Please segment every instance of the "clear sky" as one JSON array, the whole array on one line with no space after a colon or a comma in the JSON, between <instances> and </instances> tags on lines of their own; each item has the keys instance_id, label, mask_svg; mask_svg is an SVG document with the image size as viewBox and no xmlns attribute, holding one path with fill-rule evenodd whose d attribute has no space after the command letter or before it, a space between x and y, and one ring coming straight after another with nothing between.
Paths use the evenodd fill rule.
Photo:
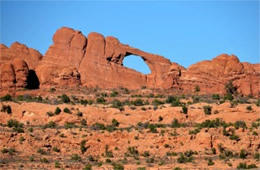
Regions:
<instances>
[{"instance_id":1,"label":"clear sky","mask_svg":"<svg viewBox=\"0 0 260 170\"><path fill-rule=\"evenodd\" d=\"M20 42L38 50L44 54L52 43L52 37L56 30L62 26L70 27L82 31L85 36L91 32L97 32L102 33L105 37L111 35L117 37L121 42L148 52L158 54L163 56L186 67L199 61L211 59L220 54L225 53L237 55L241 61L246 61L252 63L259 63L259 0L229 1L158 1L70 1L5 1L1 0L1 42L9 46L16 41ZM124 65L145 73L149 72L147 66L136 57L130 56L124 60Z\"/></svg>"}]
</instances>

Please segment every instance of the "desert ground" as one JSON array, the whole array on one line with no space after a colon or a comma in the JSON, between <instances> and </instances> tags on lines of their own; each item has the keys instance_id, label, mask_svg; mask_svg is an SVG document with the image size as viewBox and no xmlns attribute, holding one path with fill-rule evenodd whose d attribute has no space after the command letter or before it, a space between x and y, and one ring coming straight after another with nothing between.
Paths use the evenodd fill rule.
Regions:
<instances>
[{"instance_id":1,"label":"desert ground","mask_svg":"<svg viewBox=\"0 0 260 170\"><path fill-rule=\"evenodd\" d=\"M227 96L215 94L213 95L201 94L198 90L191 94L182 94L173 90L159 90L143 88L139 90L130 90L123 88L109 90L79 87L73 88L56 88L32 90L23 89L1 97L0 128L0 169L127 169L132 170L169 169L179 170L184 169L246 169L260 167L259 160L260 139L259 135L260 131L260 100L251 96L243 97L239 95Z\"/></svg>"}]
</instances>

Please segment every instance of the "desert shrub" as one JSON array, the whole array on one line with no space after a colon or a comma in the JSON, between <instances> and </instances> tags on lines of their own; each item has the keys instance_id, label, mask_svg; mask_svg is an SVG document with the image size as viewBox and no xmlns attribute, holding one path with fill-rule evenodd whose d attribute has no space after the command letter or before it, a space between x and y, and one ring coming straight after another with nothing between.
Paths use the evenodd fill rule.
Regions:
<instances>
[{"instance_id":1,"label":"desert shrub","mask_svg":"<svg viewBox=\"0 0 260 170\"><path fill-rule=\"evenodd\" d=\"M242 159L246 159L246 158L248 154L245 149L241 149L240 154L239 152L239 157Z\"/></svg>"},{"instance_id":2,"label":"desert shrub","mask_svg":"<svg viewBox=\"0 0 260 170\"><path fill-rule=\"evenodd\" d=\"M211 114L212 106L211 106L207 105L209 106L204 106L203 108L205 115L210 115Z\"/></svg>"},{"instance_id":3,"label":"desert shrub","mask_svg":"<svg viewBox=\"0 0 260 170\"><path fill-rule=\"evenodd\" d=\"M88 104L88 100L80 100L80 104L86 106Z\"/></svg>"},{"instance_id":4,"label":"desert shrub","mask_svg":"<svg viewBox=\"0 0 260 170\"><path fill-rule=\"evenodd\" d=\"M81 161L82 160L80 156L78 154L74 154L71 156L71 160L74 161Z\"/></svg>"},{"instance_id":5,"label":"desert shrub","mask_svg":"<svg viewBox=\"0 0 260 170\"><path fill-rule=\"evenodd\" d=\"M211 148L212 154L216 155L214 154L216 154L216 149L215 148Z\"/></svg>"},{"instance_id":6,"label":"desert shrub","mask_svg":"<svg viewBox=\"0 0 260 170\"><path fill-rule=\"evenodd\" d=\"M114 170L124 170L124 166L121 164L113 162L112 165Z\"/></svg>"},{"instance_id":7,"label":"desert shrub","mask_svg":"<svg viewBox=\"0 0 260 170\"><path fill-rule=\"evenodd\" d=\"M69 110L66 106L63 110L63 112L71 114L70 108Z\"/></svg>"},{"instance_id":8,"label":"desert shrub","mask_svg":"<svg viewBox=\"0 0 260 170\"><path fill-rule=\"evenodd\" d=\"M169 156L176 156L179 155L175 152L166 152L166 155Z\"/></svg>"},{"instance_id":9,"label":"desert shrub","mask_svg":"<svg viewBox=\"0 0 260 170\"><path fill-rule=\"evenodd\" d=\"M128 153L133 156L138 156L139 155L139 151L135 148L137 147L131 146L133 147L128 147Z\"/></svg>"},{"instance_id":10,"label":"desert shrub","mask_svg":"<svg viewBox=\"0 0 260 170\"><path fill-rule=\"evenodd\" d=\"M144 157L149 157L150 155L149 151L143 151L145 152L141 155Z\"/></svg>"},{"instance_id":11,"label":"desert shrub","mask_svg":"<svg viewBox=\"0 0 260 170\"><path fill-rule=\"evenodd\" d=\"M144 101L141 99L137 99L133 101L131 101L131 103L132 105L137 106L143 106L144 105Z\"/></svg>"},{"instance_id":12,"label":"desert shrub","mask_svg":"<svg viewBox=\"0 0 260 170\"><path fill-rule=\"evenodd\" d=\"M180 123L179 122L175 117L171 124L171 127L174 128L178 128L182 127L182 124Z\"/></svg>"},{"instance_id":13,"label":"desert shrub","mask_svg":"<svg viewBox=\"0 0 260 170\"><path fill-rule=\"evenodd\" d=\"M54 88L50 88L50 92L53 93L57 90Z\"/></svg>"},{"instance_id":14,"label":"desert shrub","mask_svg":"<svg viewBox=\"0 0 260 170\"><path fill-rule=\"evenodd\" d=\"M49 160L46 158L40 158L40 162L45 163L49 163Z\"/></svg>"},{"instance_id":15,"label":"desert shrub","mask_svg":"<svg viewBox=\"0 0 260 170\"><path fill-rule=\"evenodd\" d=\"M65 130L66 129L76 128L77 127L74 123L70 122L66 122L64 126L65 126Z\"/></svg>"},{"instance_id":16,"label":"desert shrub","mask_svg":"<svg viewBox=\"0 0 260 170\"><path fill-rule=\"evenodd\" d=\"M97 122L91 126L91 129L96 130L105 130L106 128L104 124Z\"/></svg>"},{"instance_id":17,"label":"desert shrub","mask_svg":"<svg viewBox=\"0 0 260 170\"><path fill-rule=\"evenodd\" d=\"M86 145L86 141L84 140L82 140L80 144L80 149L82 154L84 154L87 150L88 148L84 145Z\"/></svg>"},{"instance_id":18,"label":"desert shrub","mask_svg":"<svg viewBox=\"0 0 260 170\"><path fill-rule=\"evenodd\" d=\"M12 96L8 94L0 98L1 101L12 101Z\"/></svg>"},{"instance_id":19,"label":"desert shrub","mask_svg":"<svg viewBox=\"0 0 260 170\"><path fill-rule=\"evenodd\" d=\"M82 117L83 115L83 113L79 111L78 110L76 114L78 117Z\"/></svg>"},{"instance_id":20,"label":"desert shrub","mask_svg":"<svg viewBox=\"0 0 260 170\"><path fill-rule=\"evenodd\" d=\"M60 164L59 161L55 161L55 168L60 168Z\"/></svg>"},{"instance_id":21,"label":"desert shrub","mask_svg":"<svg viewBox=\"0 0 260 170\"><path fill-rule=\"evenodd\" d=\"M120 100L116 99L114 99L112 103L112 107L115 108L120 109L118 110L123 111L124 109L123 105L124 105Z\"/></svg>"},{"instance_id":22,"label":"desert shrub","mask_svg":"<svg viewBox=\"0 0 260 170\"><path fill-rule=\"evenodd\" d=\"M49 110L46 114L51 117L52 116L54 116L54 113L50 111Z\"/></svg>"},{"instance_id":23,"label":"desert shrub","mask_svg":"<svg viewBox=\"0 0 260 170\"><path fill-rule=\"evenodd\" d=\"M256 107L257 105L259 108L260 104L260 99L258 99L256 103Z\"/></svg>"},{"instance_id":24,"label":"desert shrub","mask_svg":"<svg viewBox=\"0 0 260 170\"><path fill-rule=\"evenodd\" d=\"M104 97L100 97L96 99L96 102L99 104L105 104L106 101Z\"/></svg>"},{"instance_id":25,"label":"desert shrub","mask_svg":"<svg viewBox=\"0 0 260 170\"><path fill-rule=\"evenodd\" d=\"M241 128L246 129L247 127L246 123L243 121L237 121L234 123L234 127L237 129Z\"/></svg>"},{"instance_id":26,"label":"desert shrub","mask_svg":"<svg viewBox=\"0 0 260 170\"><path fill-rule=\"evenodd\" d=\"M9 105L4 105L3 103L2 107L1 112L5 112L9 114L13 113L12 112L11 106Z\"/></svg>"},{"instance_id":27,"label":"desert shrub","mask_svg":"<svg viewBox=\"0 0 260 170\"><path fill-rule=\"evenodd\" d=\"M226 127L230 125L228 124L224 121L221 119L217 118L214 120L206 120L201 123L196 125L196 127L200 128L198 129L207 128L215 128L219 127L223 126L221 127Z\"/></svg>"},{"instance_id":28,"label":"desert shrub","mask_svg":"<svg viewBox=\"0 0 260 170\"><path fill-rule=\"evenodd\" d=\"M231 101L235 98L232 96L237 94L237 87L234 86L232 82L233 81L229 81L225 86L226 94L224 97L226 99Z\"/></svg>"},{"instance_id":29,"label":"desert shrub","mask_svg":"<svg viewBox=\"0 0 260 170\"><path fill-rule=\"evenodd\" d=\"M189 134L192 134L190 135L194 134L195 135L200 132L200 129L198 128L193 129L195 130L189 130Z\"/></svg>"},{"instance_id":30,"label":"desert shrub","mask_svg":"<svg viewBox=\"0 0 260 170\"><path fill-rule=\"evenodd\" d=\"M178 164L179 163L183 163L192 162L193 158L192 156L189 157L185 156L182 152L181 154L177 159Z\"/></svg>"},{"instance_id":31,"label":"desert shrub","mask_svg":"<svg viewBox=\"0 0 260 170\"><path fill-rule=\"evenodd\" d=\"M150 157L152 158L147 158L146 161L146 163L150 164L148 163L154 163L155 161L154 157Z\"/></svg>"},{"instance_id":32,"label":"desert shrub","mask_svg":"<svg viewBox=\"0 0 260 170\"><path fill-rule=\"evenodd\" d=\"M111 92L110 97L114 97L118 96L119 93L116 91L112 91L112 94Z\"/></svg>"},{"instance_id":33,"label":"desert shrub","mask_svg":"<svg viewBox=\"0 0 260 170\"><path fill-rule=\"evenodd\" d=\"M41 154L42 155L47 155L47 152L41 148L40 147L37 151L37 153Z\"/></svg>"},{"instance_id":34,"label":"desert shrub","mask_svg":"<svg viewBox=\"0 0 260 170\"><path fill-rule=\"evenodd\" d=\"M83 118L80 122L82 126L87 126L87 121L84 119Z\"/></svg>"},{"instance_id":35,"label":"desert shrub","mask_svg":"<svg viewBox=\"0 0 260 170\"><path fill-rule=\"evenodd\" d=\"M212 97L213 100L220 100L220 95L218 94L213 94Z\"/></svg>"},{"instance_id":36,"label":"desert shrub","mask_svg":"<svg viewBox=\"0 0 260 170\"><path fill-rule=\"evenodd\" d=\"M183 105L185 106L182 106L182 111L185 115L186 114L188 113L188 109L187 106Z\"/></svg>"},{"instance_id":37,"label":"desert shrub","mask_svg":"<svg viewBox=\"0 0 260 170\"><path fill-rule=\"evenodd\" d=\"M239 141L240 139L238 135L236 135L233 131L229 138L231 140Z\"/></svg>"},{"instance_id":38,"label":"desert shrub","mask_svg":"<svg viewBox=\"0 0 260 170\"><path fill-rule=\"evenodd\" d=\"M115 119L112 119L112 125L116 127L118 127L120 123Z\"/></svg>"},{"instance_id":39,"label":"desert shrub","mask_svg":"<svg viewBox=\"0 0 260 170\"><path fill-rule=\"evenodd\" d=\"M70 98L65 94L62 94L61 99L62 102L65 103L69 103L70 102Z\"/></svg>"},{"instance_id":40,"label":"desert shrub","mask_svg":"<svg viewBox=\"0 0 260 170\"><path fill-rule=\"evenodd\" d=\"M152 105L157 106L164 104L164 102L160 100L156 99L155 98L152 102Z\"/></svg>"},{"instance_id":41,"label":"desert shrub","mask_svg":"<svg viewBox=\"0 0 260 170\"><path fill-rule=\"evenodd\" d=\"M56 128L56 126L57 126L55 122L52 121L48 122L46 125L45 124L43 128L45 129L48 128Z\"/></svg>"},{"instance_id":42,"label":"desert shrub","mask_svg":"<svg viewBox=\"0 0 260 170\"><path fill-rule=\"evenodd\" d=\"M86 164L84 168L82 169L85 170L92 170L92 165L90 164Z\"/></svg>"},{"instance_id":43,"label":"desert shrub","mask_svg":"<svg viewBox=\"0 0 260 170\"><path fill-rule=\"evenodd\" d=\"M54 147L51 149L55 152L60 152L60 149L56 147Z\"/></svg>"},{"instance_id":44,"label":"desert shrub","mask_svg":"<svg viewBox=\"0 0 260 170\"><path fill-rule=\"evenodd\" d=\"M215 163L211 160L213 159L209 159L208 162L208 166L213 166Z\"/></svg>"},{"instance_id":45,"label":"desert shrub","mask_svg":"<svg viewBox=\"0 0 260 170\"><path fill-rule=\"evenodd\" d=\"M58 107L56 107L54 114L57 115L61 113L61 109Z\"/></svg>"},{"instance_id":46,"label":"desert shrub","mask_svg":"<svg viewBox=\"0 0 260 170\"><path fill-rule=\"evenodd\" d=\"M159 116L158 120L160 123L163 119L163 117Z\"/></svg>"},{"instance_id":47,"label":"desert shrub","mask_svg":"<svg viewBox=\"0 0 260 170\"><path fill-rule=\"evenodd\" d=\"M199 92L200 90L200 88L197 84L194 89L195 92Z\"/></svg>"},{"instance_id":48,"label":"desert shrub","mask_svg":"<svg viewBox=\"0 0 260 170\"><path fill-rule=\"evenodd\" d=\"M254 159L259 160L260 160L260 153L259 152L254 154Z\"/></svg>"},{"instance_id":49,"label":"desert shrub","mask_svg":"<svg viewBox=\"0 0 260 170\"><path fill-rule=\"evenodd\" d=\"M23 123L19 123L17 120L11 119L7 122L7 126L10 128L13 128L13 131L20 133L24 133L23 127Z\"/></svg>"},{"instance_id":50,"label":"desert shrub","mask_svg":"<svg viewBox=\"0 0 260 170\"><path fill-rule=\"evenodd\" d=\"M197 103L200 102L200 97L198 96L192 96L193 103Z\"/></svg>"},{"instance_id":51,"label":"desert shrub","mask_svg":"<svg viewBox=\"0 0 260 170\"><path fill-rule=\"evenodd\" d=\"M247 163L239 163L239 166L238 164L237 169L251 169L256 168L258 167L254 164L251 164L247 165Z\"/></svg>"},{"instance_id":52,"label":"desert shrub","mask_svg":"<svg viewBox=\"0 0 260 170\"><path fill-rule=\"evenodd\" d=\"M248 106L245 108L249 111L252 111L252 109L253 111L252 106Z\"/></svg>"},{"instance_id":53,"label":"desert shrub","mask_svg":"<svg viewBox=\"0 0 260 170\"><path fill-rule=\"evenodd\" d=\"M109 149L107 144L105 147L105 156L111 158L115 157L113 156L113 152L110 150Z\"/></svg>"},{"instance_id":54,"label":"desert shrub","mask_svg":"<svg viewBox=\"0 0 260 170\"><path fill-rule=\"evenodd\" d=\"M0 151L4 154L7 153L10 155L12 155L16 152L15 148L11 148L7 149L8 148L4 148Z\"/></svg>"},{"instance_id":55,"label":"desert shrub","mask_svg":"<svg viewBox=\"0 0 260 170\"><path fill-rule=\"evenodd\" d=\"M25 142L25 139L22 135L19 139L20 145L24 140Z\"/></svg>"}]
</instances>

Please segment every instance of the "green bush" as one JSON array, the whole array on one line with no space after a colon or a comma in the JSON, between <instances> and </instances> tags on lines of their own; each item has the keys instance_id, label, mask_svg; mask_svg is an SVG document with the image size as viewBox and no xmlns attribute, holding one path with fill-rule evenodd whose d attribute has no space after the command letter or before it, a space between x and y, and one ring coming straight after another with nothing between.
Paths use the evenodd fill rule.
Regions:
<instances>
[{"instance_id":1,"label":"green bush","mask_svg":"<svg viewBox=\"0 0 260 170\"><path fill-rule=\"evenodd\" d=\"M258 167L254 164L251 164L247 165L247 163L240 163L237 167L237 169L251 169L256 168Z\"/></svg>"},{"instance_id":2,"label":"green bush","mask_svg":"<svg viewBox=\"0 0 260 170\"><path fill-rule=\"evenodd\" d=\"M71 160L74 161L81 161L82 160L80 156L78 154L74 154L71 156Z\"/></svg>"},{"instance_id":3,"label":"green bush","mask_svg":"<svg viewBox=\"0 0 260 170\"><path fill-rule=\"evenodd\" d=\"M112 125L116 127L118 127L120 123L115 119L112 119Z\"/></svg>"},{"instance_id":4,"label":"green bush","mask_svg":"<svg viewBox=\"0 0 260 170\"><path fill-rule=\"evenodd\" d=\"M234 127L237 129L241 128L246 129L247 127L246 123L243 121L237 121L234 123Z\"/></svg>"},{"instance_id":5,"label":"green bush","mask_svg":"<svg viewBox=\"0 0 260 170\"><path fill-rule=\"evenodd\" d=\"M82 154L84 154L87 150L88 148L85 146L86 142L85 140L82 140L80 144L80 149Z\"/></svg>"},{"instance_id":6,"label":"green bush","mask_svg":"<svg viewBox=\"0 0 260 170\"><path fill-rule=\"evenodd\" d=\"M70 98L65 94L62 94L61 99L62 102L65 103L69 103L70 102Z\"/></svg>"},{"instance_id":7,"label":"green bush","mask_svg":"<svg viewBox=\"0 0 260 170\"><path fill-rule=\"evenodd\" d=\"M13 131L20 133L24 133L23 127L23 123L19 123L17 120L11 119L7 122L7 126L10 128L13 128Z\"/></svg>"},{"instance_id":8,"label":"green bush","mask_svg":"<svg viewBox=\"0 0 260 170\"><path fill-rule=\"evenodd\" d=\"M99 104L105 104L106 101L104 97L100 97L96 99L96 102Z\"/></svg>"},{"instance_id":9,"label":"green bush","mask_svg":"<svg viewBox=\"0 0 260 170\"><path fill-rule=\"evenodd\" d=\"M70 129L78 127L73 123L69 122L66 122L65 126L64 124L65 128L66 129Z\"/></svg>"},{"instance_id":10,"label":"green bush","mask_svg":"<svg viewBox=\"0 0 260 170\"><path fill-rule=\"evenodd\" d=\"M38 153L42 155L47 155L47 152L44 150L40 148L37 150L37 154Z\"/></svg>"},{"instance_id":11,"label":"green bush","mask_svg":"<svg viewBox=\"0 0 260 170\"><path fill-rule=\"evenodd\" d=\"M208 166L213 166L215 163L211 160L213 159L209 159L208 162Z\"/></svg>"},{"instance_id":12,"label":"green bush","mask_svg":"<svg viewBox=\"0 0 260 170\"><path fill-rule=\"evenodd\" d=\"M246 159L246 158L248 154L246 151L247 150L241 149L239 156L241 159Z\"/></svg>"},{"instance_id":13,"label":"green bush","mask_svg":"<svg viewBox=\"0 0 260 170\"><path fill-rule=\"evenodd\" d=\"M205 115L210 115L212 110L212 106L208 106L210 105L206 106L203 107Z\"/></svg>"},{"instance_id":14,"label":"green bush","mask_svg":"<svg viewBox=\"0 0 260 170\"><path fill-rule=\"evenodd\" d=\"M0 98L1 101L12 101L12 96L8 94L7 95Z\"/></svg>"},{"instance_id":15,"label":"green bush","mask_svg":"<svg viewBox=\"0 0 260 170\"><path fill-rule=\"evenodd\" d=\"M185 115L186 114L188 113L188 109L187 106L183 105L185 106L182 106L182 111Z\"/></svg>"},{"instance_id":16,"label":"green bush","mask_svg":"<svg viewBox=\"0 0 260 170\"><path fill-rule=\"evenodd\" d=\"M50 111L49 110L46 114L51 117L52 116L54 116L54 113Z\"/></svg>"},{"instance_id":17,"label":"green bush","mask_svg":"<svg viewBox=\"0 0 260 170\"><path fill-rule=\"evenodd\" d=\"M220 100L220 95L218 94L213 94L212 97L213 100Z\"/></svg>"},{"instance_id":18,"label":"green bush","mask_svg":"<svg viewBox=\"0 0 260 170\"><path fill-rule=\"evenodd\" d=\"M90 164L86 164L84 168L82 169L85 170L92 170L92 165Z\"/></svg>"},{"instance_id":19,"label":"green bush","mask_svg":"<svg viewBox=\"0 0 260 170\"><path fill-rule=\"evenodd\" d=\"M157 106L164 104L164 102L160 100L156 99L155 98L152 102L152 105Z\"/></svg>"},{"instance_id":20,"label":"green bush","mask_svg":"<svg viewBox=\"0 0 260 170\"><path fill-rule=\"evenodd\" d=\"M119 93L116 91L112 91L112 94L111 92L110 97L114 97L118 96Z\"/></svg>"},{"instance_id":21,"label":"green bush","mask_svg":"<svg viewBox=\"0 0 260 170\"><path fill-rule=\"evenodd\" d=\"M58 107L57 106L54 113L57 115L61 113L61 109Z\"/></svg>"},{"instance_id":22,"label":"green bush","mask_svg":"<svg viewBox=\"0 0 260 170\"><path fill-rule=\"evenodd\" d=\"M63 110L63 112L71 114L70 108L69 110L66 106Z\"/></svg>"},{"instance_id":23,"label":"green bush","mask_svg":"<svg viewBox=\"0 0 260 170\"><path fill-rule=\"evenodd\" d=\"M82 126L87 126L87 121L84 119L82 119L80 123L81 123Z\"/></svg>"},{"instance_id":24,"label":"green bush","mask_svg":"<svg viewBox=\"0 0 260 170\"><path fill-rule=\"evenodd\" d=\"M245 108L249 111L252 111L252 109L253 111L252 106L248 106Z\"/></svg>"},{"instance_id":25,"label":"green bush","mask_svg":"<svg viewBox=\"0 0 260 170\"><path fill-rule=\"evenodd\" d=\"M44 124L44 129L49 128L56 128L56 126L57 126L55 122L51 121L50 122L45 125Z\"/></svg>"},{"instance_id":26,"label":"green bush","mask_svg":"<svg viewBox=\"0 0 260 170\"><path fill-rule=\"evenodd\" d=\"M200 90L200 88L197 84L194 89L195 92L199 92Z\"/></svg>"},{"instance_id":27,"label":"green bush","mask_svg":"<svg viewBox=\"0 0 260 170\"><path fill-rule=\"evenodd\" d=\"M2 105L2 107L1 112L5 112L9 114L13 113L12 112L11 106L9 105Z\"/></svg>"},{"instance_id":28,"label":"green bush","mask_svg":"<svg viewBox=\"0 0 260 170\"><path fill-rule=\"evenodd\" d=\"M137 99L133 101L131 101L132 106L133 105L136 106L143 106L144 104L143 100L141 99Z\"/></svg>"},{"instance_id":29,"label":"green bush","mask_svg":"<svg viewBox=\"0 0 260 170\"><path fill-rule=\"evenodd\" d=\"M183 163L192 162L193 158L192 156L188 157L186 157L182 152L181 154L177 159L178 164L179 163Z\"/></svg>"}]
</instances>

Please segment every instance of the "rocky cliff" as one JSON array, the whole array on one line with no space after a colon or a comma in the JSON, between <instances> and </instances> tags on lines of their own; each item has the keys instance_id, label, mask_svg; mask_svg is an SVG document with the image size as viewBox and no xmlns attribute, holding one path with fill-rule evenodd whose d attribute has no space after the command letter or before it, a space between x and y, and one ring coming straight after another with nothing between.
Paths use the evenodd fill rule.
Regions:
<instances>
[{"instance_id":1,"label":"rocky cliff","mask_svg":"<svg viewBox=\"0 0 260 170\"><path fill-rule=\"evenodd\" d=\"M66 27L62 27L56 31L53 37L53 43L43 57L37 50L29 48L22 44L16 42L9 48L2 44L0 47L1 84L1 89L34 87L35 88L43 88L55 86L81 86L105 88L110 88L125 87L131 89L136 89L145 86L149 88L161 88L165 89L172 88L177 88L187 92L192 92L195 86L199 86L202 93L224 93L225 84L231 79L243 95L250 95L259 96L260 64L241 63L235 55L222 54L210 61L203 61L192 65L186 69L176 63L172 63L167 59L158 55L148 53L121 43L117 38L109 36L105 37L101 34L92 32L86 37L79 31ZM151 70L150 74L146 75L123 66L123 59L130 55L136 55L141 57Z\"/></svg>"}]
</instances>

